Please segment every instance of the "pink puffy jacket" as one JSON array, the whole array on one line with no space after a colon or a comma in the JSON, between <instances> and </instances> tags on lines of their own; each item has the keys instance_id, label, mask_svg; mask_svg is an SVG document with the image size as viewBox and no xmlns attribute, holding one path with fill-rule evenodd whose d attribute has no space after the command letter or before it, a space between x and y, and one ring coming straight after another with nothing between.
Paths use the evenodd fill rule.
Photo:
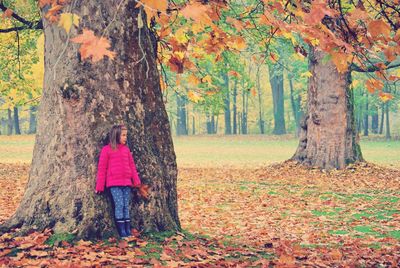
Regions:
<instances>
[{"instance_id":1,"label":"pink puffy jacket","mask_svg":"<svg viewBox=\"0 0 400 268\"><path fill-rule=\"evenodd\" d=\"M109 144L105 146L101 150L98 168L96 186L96 191L103 192L105 187L118 186L139 186L141 183L140 179L138 175L134 160L128 146L119 143L114 151Z\"/></svg>"}]
</instances>

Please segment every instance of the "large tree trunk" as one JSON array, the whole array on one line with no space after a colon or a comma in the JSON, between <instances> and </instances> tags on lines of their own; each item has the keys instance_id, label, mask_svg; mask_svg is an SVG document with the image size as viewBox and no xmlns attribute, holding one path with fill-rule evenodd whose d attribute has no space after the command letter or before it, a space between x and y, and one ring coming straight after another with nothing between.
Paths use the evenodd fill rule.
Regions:
<instances>
[{"instance_id":1,"label":"large tree trunk","mask_svg":"<svg viewBox=\"0 0 400 268\"><path fill-rule=\"evenodd\" d=\"M35 106L31 106L30 109L29 123L29 127L28 134L32 134L36 133L36 128L37 123L36 118L37 107Z\"/></svg>"},{"instance_id":2,"label":"large tree trunk","mask_svg":"<svg viewBox=\"0 0 400 268\"><path fill-rule=\"evenodd\" d=\"M13 110L14 110L14 118L15 134L17 135L21 135L20 124L19 120L18 107L15 106Z\"/></svg>"},{"instance_id":3,"label":"large tree trunk","mask_svg":"<svg viewBox=\"0 0 400 268\"><path fill-rule=\"evenodd\" d=\"M269 70L269 79L272 91L273 106L274 124L273 134L278 135L286 134L285 120L284 115L284 97L283 74L283 69L282 65L278 64L274 64Z\"/></svg>"},{"instance_id":4,"label":"large tree trunk","mask_svg":"<svg viewBox=\"0 0 400 268\"><path fill-rule=\"evenodd\" d=\"M308 105L306 114L302 121L299 145L295 154L292 159L296 160L306 165L326 169L331 169L336 168L341 169L350 163L363 160L360 147L358 141L358 134L355 129L353 105L353 93L349 88L351 81L351 75L349 72L342 74L338 72L334 64L330 61L324 64L323 59L326 54L320 50L312 49L310 56L310 69L312 76L309 81L308 92Z\"/></svg>"},{"instance_id":5,"label":"large tree trunk","mask_svg":"<svg viewBox=\"0 0 400 268\"><path fill-rule=\"evenodd\" d=\"M178 94L176 94L177 106L177 125L176 129L177 131L177 135L188 135L187 121L186 118L187 117L186 110L186 99Z\"/></svg>"},{"instance_id":6,"label":"large tree trunk","mask_svg":"<svg viewBox=\"0 0 400 268\"><path fill-rule=\"evenodd\" d=\"M232 134L231 119L230 100L230 96L229 79L228 74L224 74L224 78L225 86L226 93L224 101L224 112L225 130L225 134L228 135Z\"/></svg>"},{"instance_id":7,"label":"large tree trunk","mask_svg":"<svg viewBox=\"0 0 400 268\"><path fill-rule=\"evenodd\" d=\"M148 200L139 199L135 193L131 207L132 223L135 228L147 231L175 230L180 228L177 210L177 196L176 185L177 173L176 160L167 116L163 102L155 56L156 42L146 26L138 30L137 21L139 11L136 1L130 0L122 2L121 8L116 10L121 1L74 1L75 7L68 6L64 8L80 16L81 20L79 33L85 27L92 29L98 37L104 33L112 41L112 50L116 52L115 60L106 59L96 63L81 60L78 53L78 45L69 43L64 29L44 20L45 48L45 73L43 94L39 109L38 120L38 128L29 178L24 196L14 216L1 227L1 232L12 227L22 227L22 233L33 227L38 229L53 228L55 232L74 232L77 238L103 238L116 234L110 200L106 195L96 195L94 190L99 152L102 146L101 141L113 124L125 123L128 129L128 144L133 153L142 183L151 185L150 196ZM78 34L73 30L72 35Z\"/></svg>"},{"instance_id":8,"label":"large tree trunk","mask_svg":"<svg viewBox=\"0 0 400 268\"><path fill-rule=\"evenodd\" d=\"M7 135L12 135L13 128L13 124L12 113L11 109L7 109L8 118L7 123Z\"/></svg>"}]
</instances>

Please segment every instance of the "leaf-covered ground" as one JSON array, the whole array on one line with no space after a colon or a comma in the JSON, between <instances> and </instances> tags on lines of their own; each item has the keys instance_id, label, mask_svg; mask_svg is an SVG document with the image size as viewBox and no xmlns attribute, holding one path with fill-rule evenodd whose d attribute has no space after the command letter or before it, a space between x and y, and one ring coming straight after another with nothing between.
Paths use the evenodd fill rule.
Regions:
<instances>
[{"instance_id":1,"label":"leaf-covered ground","mask_svg":"<svg viewBox=\"0 0 400 268\"><path fill-rule=\"evenodd\" d=\"M179 209L183 232L175 234L139 234L127 241L109 240L96 243L86 241L70 244L72 237L67 234L33 233L25 237L14 237L11 232L0 237L0 266L76 267L109 265L114 266L159 266L174 267L182 266L197 267L265 267L272 266L291 267L302 266L325 267L340 266L373 267L395 267L400 264L400 171L364 164L350 167L344 171L337 171L329 173L316 170L307 170L291 162L285 164L243 169L236 166L218 167L180 167L178 185ZM30 167L22 164L0 164L0 223L14 212L21 197Z\"/></svg>"}]
</instances>

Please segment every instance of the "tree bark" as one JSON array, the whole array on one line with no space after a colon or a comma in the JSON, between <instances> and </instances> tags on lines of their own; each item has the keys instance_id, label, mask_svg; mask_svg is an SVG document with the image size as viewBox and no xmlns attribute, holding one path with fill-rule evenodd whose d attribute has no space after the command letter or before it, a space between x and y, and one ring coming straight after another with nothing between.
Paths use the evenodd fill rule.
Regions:
<instances>
[{"instance_id":1,"label":"tree bark","mask_svg":"<svg viewBox=\"0 0 400 268\"><path fill-rule=\"evenodd\" d=\"M37 107L35 106L31 106L30 109L29 125L29 129L28 134L32 134L36 133L37 123L36 117Z\"/></svg>"},{"instance_id":2,"label":"tree bark","mask_svg":"<svg viewBox=\"0 0 400 268\"><path fill-rule=\"evenodd\" d=\"M7 131L7 135L12 135L13 129L13 124L12 113L11 109L7 109L8 116Z\"/></svg>"},{"instance_id":3,"label":"tree bark","mask_svg":"<svg viewBox=\"0 0 400 268\"><path fill-rule=\"evenodd\" d=\"M358 141L359 139L355 127L353 105L353 92L349 88L351 81L351 73L348 72L343 74L339 73L334 64L330 61L324 64L322 61L326 53L314 48L311 50L309 67L312 74L309 81L308 90L307 110L304 118L302 121L299 145L295 154L292 158L297 161L306 165L326 169L343 169L350 163L363 160L360 147Z\"/></svg>"},{"instance_id":4,"label":"tree bark","mask_svg":"<svg viewBox=\"0 0 400 268\"><path fill-rule=\"evenodd\" d=\"M14 114L14 120L15 134L17 135L21 135L20 124L19 120L18 107L15 106L13 110L14 110L13 116Z\"/></svg>"},{"instance_id":5,"label":"tree bark","mask_svg":"<svg viewBox=\"0 0 400 268\"><path fill-rule=\"evenodd\" d=\"M111 203L108 195L96 195L94 190L96 177L98 156L102 146L101 142L113 124L125 123L128 129L128 144L134 156L141 181L151 187L149 199L145 201L134 194L131 208L132 226L140 230L149 231L180 230L177 207L177 193L176 188L177 172L176 161L169 124L161 93L159 75L156 64L156 38L152 36L145 23L143 28L138 29L139 8L134 7L138 4L133 0L123 1L120 9L116 8L122 1L89 1L76 1L74 7L67 5L64 9L78 15L81 19L79 32L86 27L92 29L97 36L110 35L111 49L116 52L115 60L105 59L96 63L80 60L77 44L68 43L66 34L63 28L44 20L45 48L45 72L43 94L38 116L38 128L29 178L23 198L15 214L0 228L2 232L14 227L20 227L22 234L33 228L40 230L51 227L57 233L63 232L74 233L77 239L105 238L116 234ZM146 22L143 10L141 19ZM73 30L72 35L78 34Z\"/></svg>"},{"instance_id":6,"label":"tree bark","mask_svg":"<svg viewBox=\"0 0 400 268\"><path fill-rule=\"evenodd\" d=\"M286 134L285 120L284 115L284 98L283 75L283 67L279 64L274 64L269 70L269 79L272 91L273 106L274 124L273 134L278 135Z\"/></svg>"}]
</instances>

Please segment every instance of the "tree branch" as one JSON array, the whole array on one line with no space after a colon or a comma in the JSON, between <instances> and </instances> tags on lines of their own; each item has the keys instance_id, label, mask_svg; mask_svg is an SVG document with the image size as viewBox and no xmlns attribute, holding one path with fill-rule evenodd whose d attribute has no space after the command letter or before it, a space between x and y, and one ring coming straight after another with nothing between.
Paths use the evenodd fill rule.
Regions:
<instances>
[{"instance_id":1,"label":"tree branch","mask_svg":"<svg viewBox=\"0 0 400 268\"><path fill-rule=\"evenodd\" d=\"M386 62L384 64L388 67L384 68L380 68L376 66L369 66L368 68L364 69L357 65L353 63L350 66L350 71L362 72L363 73L373 72L386 70L398 67L400 66L400 63L392 64L394 65L388 66L393 62Z\"/></svg>"},{"instance_id":2,"label":"tree branch","mask_svg":"<svg viewBox=\"0 0 400 268\"><path fill-rule=\"evenodd\" d=\"M13 12L11 16L12 17L18 21L24 24L23 26L13 27L5 29L0 29L0 33L6 33L10 32L23 30L28 29L38 30L39 29L43 29L43 25L42 20L37 21L35 22L29 21L23 18L17 14ZM0 9L4 12L8 9L1 1L0 4Z\"/></svg>"}]
</instances>

